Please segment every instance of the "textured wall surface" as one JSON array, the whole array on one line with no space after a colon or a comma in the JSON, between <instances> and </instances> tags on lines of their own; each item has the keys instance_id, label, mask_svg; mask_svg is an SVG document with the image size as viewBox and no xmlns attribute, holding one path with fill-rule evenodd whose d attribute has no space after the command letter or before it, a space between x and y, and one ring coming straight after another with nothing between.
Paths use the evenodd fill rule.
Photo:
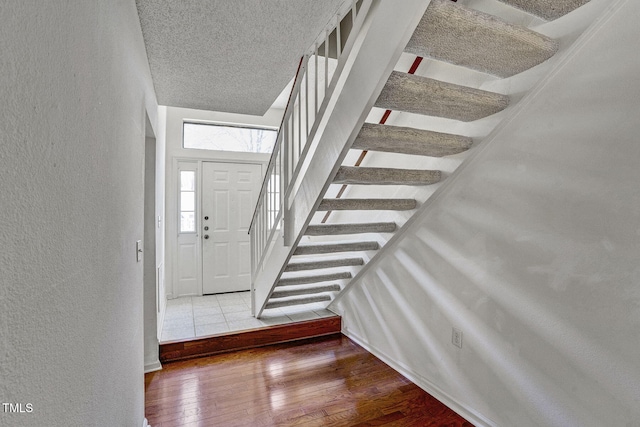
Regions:
<instances>
[{"instance_id":1,"label":"textured wall surface","mask_svg":"<svg viewBox=\"0 0 640 427\"><path fill-rule=\"evenodd\" d=\"M340 0L234 0L192 0L188 1L158 0L136 0L138 7L159 104L188 108L256 115L263 115L295 74L300 59L337 11Z\"/></svg>"},{"instance_id":2,"label":"textured wall surface","mask_svg":"<svg viewBox=\"0 0 640 427\"><path fill-rule=\"evenodd\" d=\"M87 0L66 2L0 2L0 14L0 254L0 402L32 404L32 413L10 414L0 411L0 426L141 426L144 418L142 264L135 261L135 241L143 238L144 109L148 110L152 124L157 120L157 108L134 1Z\"/></svg>"},{"instance_id":3,"label":"textured wall surface","mask_svg":"<svg viewBox=\"0 0 640 427\"><path fill-rule=\"evenodd\" d=\"M640 178L637 110L640 98L640 55L630 54L639 34L640 4L624 0L603 13L597 32L591 32L577 44L578 49L518 111L514 118L446 183L398 244L363 276L335 306L342 315L345 331L427 389L473 418L478 425L521 426L633 426L640 420L640 244ZM462 349L452 345L452 326L464 332Z\"/></svg>"}]
</instances>

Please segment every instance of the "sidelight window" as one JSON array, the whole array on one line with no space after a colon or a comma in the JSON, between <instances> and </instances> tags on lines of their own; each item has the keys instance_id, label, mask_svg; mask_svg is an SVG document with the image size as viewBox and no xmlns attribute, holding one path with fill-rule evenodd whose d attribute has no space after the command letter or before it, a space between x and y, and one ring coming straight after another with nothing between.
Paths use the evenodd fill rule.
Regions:
<instances>
[{"instance_id":1,"label":"sidelight window","mask_svg":"<svg viewBox=\"0 0 640 427\"><path fill-rule=\"evenodd\" d=\"M195 222L196 201L195 192L195 171L191 170L192 171L180 171L180 195L179 199L180 219L180 233L193 233L196 231Z\"/></svg>"}]
</instances>

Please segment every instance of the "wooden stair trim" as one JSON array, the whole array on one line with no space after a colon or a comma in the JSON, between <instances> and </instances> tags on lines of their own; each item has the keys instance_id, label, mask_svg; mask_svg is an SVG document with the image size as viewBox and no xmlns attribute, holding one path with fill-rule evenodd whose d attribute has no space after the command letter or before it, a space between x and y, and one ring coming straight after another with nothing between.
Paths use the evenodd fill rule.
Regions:
<instances>
[{"instance_id":1,"label":"wooden stair trim","mask_svg":"<svg viewBox=\"0 0 640 427\"><path fill-rule=\"evenodd\" d=\"M275 344L312 338L337 334L341 333L341 319L338 315L319 319L271 326L262 328L210 336L189 340L174 341L160 344L160 361L164 363L212 355L244 349L260 347Z\"/></svg>"},{"instance_id":2,"label":"wooden stair trim","mask_svg":"<svg viewBox=\"0 0 640 427\"><path fill-rule=\"evenodd\" d=\"M413 199L323 199L317 209L317 211L351 210L392 210L403 211L416 209L417 205L417 201Z\"/></svg>"},{"instance_id":3,"label":"wooden stair trim","mask_svg":"<svg viewBox=\"0 0 640 427\"><path fill-rule=\"evenodd\" d=\"M390 233L396 230L396 222L378 222L376 223L349 223L339 224L335 223L312 225L308 226L304 235L317 236L353 234L372 233Z\"/></svg>"},{"instance_id":4,"label":"wooden stair trim","mask_svg":"<svg viewBox=\"0 0 640 427\"><path fill-rule=\"evenodd\" d=\"M341 166L338 171L333 180L333 184L366 185L430 185L439 182L441 178L441 171L407 169L363 167L357 167Z\"/></svg>"}]
</instances>

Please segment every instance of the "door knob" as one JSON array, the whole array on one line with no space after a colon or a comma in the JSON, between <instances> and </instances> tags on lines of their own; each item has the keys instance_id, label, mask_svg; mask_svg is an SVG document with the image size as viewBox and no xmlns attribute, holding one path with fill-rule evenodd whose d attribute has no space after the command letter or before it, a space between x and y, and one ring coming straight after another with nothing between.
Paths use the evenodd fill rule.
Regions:
<instances>
[{"instance_id":1,"label":"door knob","mask_svg":"<svg viewBox=\"0 0 640 427\"><path fill-rule=\"evenodd\" d=\"M209 235L204 235L204 239L209 239Z\"/></svg>"}]
</instances>

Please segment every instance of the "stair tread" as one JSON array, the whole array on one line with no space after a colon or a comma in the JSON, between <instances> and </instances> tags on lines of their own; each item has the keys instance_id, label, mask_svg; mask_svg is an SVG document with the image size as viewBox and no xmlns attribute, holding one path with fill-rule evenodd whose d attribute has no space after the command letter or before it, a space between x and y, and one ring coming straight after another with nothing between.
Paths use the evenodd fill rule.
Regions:
<instances>
[{"instance_id":1,"label":"stair tread","mask_svg":"<svg viewBox=\"0 0 640 427\"><path fill-rule=\"evenodd\" d=\"M558 48L558 42L548 37L521 26L510 24L492 15L464 7L449 0L432 0L404 51L417 55L430 57L501 77L507 77L520 73L545 61L555 54Z\"/></svg>"},{"instance_id":2,"label":"stair tread","mask_svg":"<svg viewBox=\"0 0 640 427\"><path fill-rule=\"evenodd\" d=\"M323 199L316 211L361 210L411 210L417 208L417 201L413 199L362 199L347 198L343 199Z\"/></svg>"},{"instance_id":3,"label":"stair tread","mask_svg":"<svg viewBox=\"0 0 640 427\"><path fill-rule=\"evenodd\" d=\"M327 294L321 294L319 295L315 295L299 298L276 299L275 301L270 300L265 304L265 309L282 307L286 306L295 305L300 305L319 302L327 301L331 301L331 296Z\"/></svg>"},{"instance_id":4,"label":"stair tread","mask_svg":"<svg viewBox=\"0 0 640 427\"><path fill-rule=\"evenodd\" d=\"M501 111L509 105L509 98L505 95L440 81L429 78L401 72L393 71L390 76L375 104L376 107L425 115L447 118L467 122L477 120L491 115Z\"/></svg>"},{"instance_id":5,"label":"stair tread","mask_svg":"<svg viewBox=\"0 0 640 427\"><path fill-rule=\"evenodd\" d=\"M437 157L441 157L460 153L466 151L472 146L473 140L468 137L412 128L369 123L365 123L359 133L351 148L372 151L390 152Z\"/></svg>"},{"instance_id":6,"label":"stair tread","mask_svg":"<svg viewBox=\"0 0 640 427\"><path fill-rule=\"evenodd\" d=\"M271 299L275 299L301 295L305 295L328 292L336 292L341 290L341 287L337 284L332 284L330 285L314 286L310 286L301 288L297 288L287 287L274 291L271 296Z\"/></svg>"},{"instance_id":7,"label":"stair tread","mask_svg":"<svg viewBox=\"0 0 640 427\"><path fill-rule=\"evenodd\" d=\"M302 262L290 263L286 266L284 271L287 272L302 271L326 268L330 268L348 266L356 266L363 265L365 261L361 258L340 258L342 259L328 260L323 260L308 262Z\"/></svg>"},{"instance_id":8,"label":"stair tread","mask_svg":"<svg viewBox=\"0 0 640 427\"><path fill-rule=\"evenodd\" d=\"M441 171L408 169L365 167L361 167L341 166L334 178L333 183L338 184L361 185L430 185L439 182L441 178Z\"/></svg>"},{"instance_id":9,"label":"stair tread","mask_svg":"<svg viewBox=\"0 0 640 427\"><path fill-rule=\"evenodd\" d=\"M358 251L378 250L380 246L378 242L374 241L366 241L364 242L357 242L339 243L323 244L299 245L294 252L294 255L321 254L326 253Z\"/></svg>"},{"instance_id":10,"label":"stair tread","mask_svg":"<svg viewBox=\"0 0 640 427\"><path fill-rule=\"evenodd\" d=\"M498 0L500 1L525 11L529 13L540 17L549 21L554 20L568 13L589 2L591 0Z\"/></svg>"},{"instance_id":11,"label":"stair tread","mask_svg":"<svg viewBox=\"0 0 640 427\"><path fill-rule=\"evenodd\" d=\"M392 232L396 230L396 222L377 222L375 223L334 223L313 225L309 225L305 231L305 235L319 236L326 235L354 234L365 233Z\"/></svg>"},{"instance_id":12,"label":"stair tread","mask_svg":"<svg viewBox=\"0 0 640 427\"><path fill-rule=\"evenodd\" d=\"M313 283L336 280L348 279L352 278L351 272L338 272L336 273L318 275L298 276L294 277L282 278L277 282L277 287L297 284L304 284Z\"/></svg>"}]
</instances>

